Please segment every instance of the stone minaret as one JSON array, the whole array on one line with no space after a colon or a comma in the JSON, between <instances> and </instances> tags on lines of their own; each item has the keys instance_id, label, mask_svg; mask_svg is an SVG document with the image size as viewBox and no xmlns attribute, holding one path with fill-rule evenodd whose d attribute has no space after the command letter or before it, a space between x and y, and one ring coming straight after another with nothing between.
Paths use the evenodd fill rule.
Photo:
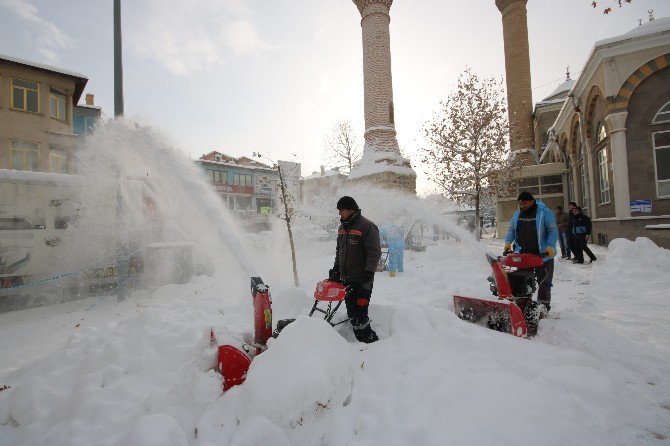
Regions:
<instances>
[{"instance_id":1,"label":"stone minaret","mask_svg":"<svg viewBox=\"0 0 670 446\"><path fill-rule=\"evenodd\" d=\"M512 151L522 150L525 152L533 147L532 98L526 4L528 0L495 0L495 4L502 14L508 108L508 114L510 129L510 146ZM534 163L532 156L526 154L521 156L524 164Z\"/></svg>"},{"instance_id":2,"label":"stone minaret","mask_svg":"<svg viewBox=\"0 0 670 446\"><path fill-rule=\"evenodd\" d=\"M389 25L390 21L389 10L394 0L353 0L361 15L362 38L363 46L365 137L365 144L362 159L354 165L349 176L350 180L371 182L386 188L399 188L415 193L416 187L416 175L411 166L410 161L402 156L396 137L394 117Z\"/></svg>"}]
</instances>

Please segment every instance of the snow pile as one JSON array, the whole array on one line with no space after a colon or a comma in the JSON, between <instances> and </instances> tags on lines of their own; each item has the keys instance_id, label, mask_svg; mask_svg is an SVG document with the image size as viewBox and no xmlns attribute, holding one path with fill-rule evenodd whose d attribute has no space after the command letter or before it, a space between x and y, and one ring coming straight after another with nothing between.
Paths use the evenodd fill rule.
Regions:
<instances>
[{"instance_id":1,"label":"snow pile","mask_svg":"<svg viewBox=\"0 0 670 446\"><path fill-rule=\"evenodd\" d=\"M604 262L596 262L593 269L593 286L604 287L616 294L627 294L632 290L661 288L667 287L670 274L670 250L660 248L651 240L645 237L639 237L634 241L622 238L613 240L609 246L609 253ZM666 300L669 304L670 300Z\"/></svg>"},{"instance_id":2,"label":"snow pile","mask_svg":"<svg viewBox=\"0 0 670 446\"><path fill-rule=\"evenodd\" d=\"M380 150L376 150L366 142L364 149L362 158L354 164L348 178L353 179L385 172L391 172L403 175L416 176L416 172L411 167L410 161L406 158L402 156L400 152L396 152Z\"/></svg>"},{"instance_id":3,"label":"snow pile","mask_svg":"<svg viewBox=\"0 0 670 446\"><path fill-rule=\"evenodd\" d=\"M291 444L286 433L303 427L327 423L329 414L342 407L351 396L354 375L352 346L323 320L301 316L297 320L285 328L279 338L270 343L268 350L254 359L244 384L227 392L218 405L220 409L206 415L198 424L199 438L206 442L226 444L230 441L237 444L257 444L263 438L271 440L269 444ZM229 438L227 432L234 433L234 437Z\"/></svg>"}]
</instances>

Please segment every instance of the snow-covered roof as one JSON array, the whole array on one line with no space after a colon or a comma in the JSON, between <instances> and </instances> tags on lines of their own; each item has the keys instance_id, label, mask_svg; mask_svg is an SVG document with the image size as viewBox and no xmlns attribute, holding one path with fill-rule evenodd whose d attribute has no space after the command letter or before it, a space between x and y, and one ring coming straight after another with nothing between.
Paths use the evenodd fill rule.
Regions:
<instances>
[{"instance_id":1,"label":"snow-covered roof","mask_svg":"<svg viewBox=\"0 0 670 446\"><path fill-rule=\"evenodd\" d=\"M227 167L231 167L241 169L259 170L268 171L276 171L269 166L267 166L262 164L258 165L244 164L232 162L228 162L209 160L199 159L195 161L199 163Z\"/></svg>"},{"instance_id":2,"label":"snow-covered roof","mask_svg":"<svg viewBox=\"0 0 670 446\"><path fill-rule=\"evenodd\" d=\"M575 85L576 81L572 79L567 79L561 84L550 94L540 102L547 102L560 99L562 100L565 98L554 98L562 93L568 93L572 88Z\"/></svg>"},{"instance_id":3,"label":"snow-covered roof","mask_svg":"<svg viewBox=\"0 0 670 446\"><path fill-rule=\"evenodd\" d=\"M666 31L670 31L670 18L666 17L653 20L638 26L627 32L620 35L596 41L594 45L594 49L598 47L612 44L618 42L662 32Z\"/></svg>"},{"instance_id":4,"label":"snow-covered roof","mask_svg":"<svg viewBox=\"0 0 670 446\"><path fill-rule=\"evenodd\" d=\"M77 105L88 79L85 75L74 71L68 70L50 65L36 62L0 53L0 61L4 61L32 68L75 78L75 91L73 95L73 103Z\"/></svg>"}]
</instances>

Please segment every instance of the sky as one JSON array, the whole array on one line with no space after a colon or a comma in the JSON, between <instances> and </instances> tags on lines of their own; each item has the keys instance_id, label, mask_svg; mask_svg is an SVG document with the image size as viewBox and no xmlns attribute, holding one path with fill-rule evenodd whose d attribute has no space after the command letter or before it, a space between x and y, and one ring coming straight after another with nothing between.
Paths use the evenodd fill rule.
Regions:
<instances>
[{"instance_id":1,"label":"sky","mask_svg":"<svg viewBox=\"0 0 670 446\"><path fill-rule=\"evenodd\" d=\"M194 160L213 149L236 157L259 152L270 158L301 162L303 176L318 170L321 164L333 165L326 160L324 143L338 121L349 120L356 132L358 145L363 145L363 76L360 16L352 0L139 0L122 2L122 22L125 116L161 130ZM396 0L391 9L391 48L396 129L400 147L418 172L417 189L422 195L434 189L421 166L421 150L427 146L421 130L454 87L459 74L467 67L481 76L505 77L501 16L492 0L447 1L443 0ZM92 93L107 118L113 116L113 2L109 0L0 0L0 53L79 72L90 78L84 93ZM620 8L614 0L599 1L595 9L589 0L560 0L528 0L528 13L533 101L539 101L565 80L566 67L577 78L595 41L623 33L648 20L650 9L656 18L670 17L670 3L666 0L634 0ZM608 15L601 13L608 5L614 9Z\"/></svg>"}]
</instances>

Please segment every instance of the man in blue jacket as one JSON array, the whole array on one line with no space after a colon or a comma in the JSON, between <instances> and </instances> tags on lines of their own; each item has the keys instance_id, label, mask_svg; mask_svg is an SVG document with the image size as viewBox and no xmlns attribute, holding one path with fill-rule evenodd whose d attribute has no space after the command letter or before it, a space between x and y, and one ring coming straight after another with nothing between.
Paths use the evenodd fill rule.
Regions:
<instances>
[{"instance_id":1,"label":"man in blue jacket","mask_svg":"<svg viewBox=\"0 0 670 446\"><path fill-rule=\"evenodd\" d=\"M525 253L530 253L544 256L543 266L536 268L535 273L538 283L538 303L543 304L548 312L550 308L551 292L554 268L554 258L556 251L556 244L558 237L558 229L554 213L541 202L534 199L533 195L526 191L522 191L518 197L519 210L517 210L510 221L509 227L505 239L505 253L512 252L512 243L514 243L516 252Z\"/></svg>"}]
</instances>

